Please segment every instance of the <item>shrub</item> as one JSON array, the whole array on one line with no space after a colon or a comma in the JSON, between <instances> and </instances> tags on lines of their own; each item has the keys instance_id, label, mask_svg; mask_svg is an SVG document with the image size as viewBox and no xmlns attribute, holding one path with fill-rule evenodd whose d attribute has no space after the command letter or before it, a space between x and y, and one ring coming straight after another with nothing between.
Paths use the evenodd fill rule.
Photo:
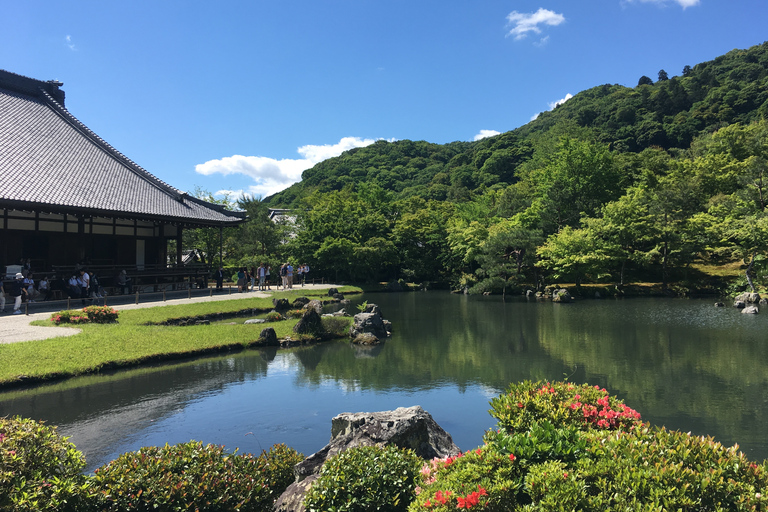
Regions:
<instances>
[{"instance_id":1,"label":"shrub","mask_svg":"<svg viewBox=\"0 0 768 512\"><path fill-rule=\"evenodd\" d=\"M16 417L12 418L0 418L0 511L32 511L43 510L58 511L81 510L82 501L88 486L86 478L80 473L86 462L82 453L64 437L58 435L55 427L49 427L38 421Z\"/></svg>"},{"instance_id":2,"label":"shrub","mask_svg":"<svg viewBox=\"0 0 768 512\"><path fill-rule=\"evenodd\" d=\"M609 395L605 389L585 384L577 385L567 382L550 383L526 381L510 385L508 392L491 400L491 414L498 422L499 427L508 433L525 432L535 423L544 420L560 426L573 426L582 430L600 429L615 430L630 430L641 424L639 413L625 405L621 400Z\"/></svg>"},{"instance_id":3,"label":"shrub","mask_svg":"<svg viewBox=\"0 0 768 512\"><path fill-rule=\"evenodd\" d=\"M265 316L265 320L268 322L274 322L283 320L283 318L281 314L275 311L271 311Z\"/></svg>"},{"instance_id":4,"label":"shrub","mask_svg":"<svg viewBox=\"0 0 768 512\"><path fill-rule=\"evenodd\" d=\"M531 510L581 510L588 511L621 510L685 510L709 511L720 510L764 510L768 504L762 493L768 484L768 474L764 465L751 464L736 447L727 448L712 439L664 429L642 426L631 433L617 432L595 432L587 434L591 439L587 455L579 459L575 464L567 465L560 461L552 461L531 467L525 482L525 491L533 502Z\"/></svg>"},{"instance_id":5,"label":"shrub","mask_svg":"<svg viewBox=\"0 0 768 512\"><path fill-rule=\"evenodd\" d=\"M96 471L93 477L99 503L98 509L108 511L148 511L153 510L170 511L193 510L200 511L270 511L274 501L293 480L293 466L304 457L283 445L276 445L258 457L248 454L241 455L226 453L223 447L192 441L172 446L142 448L137 451L124 454Z\"/></svg>"},{"instance_id":6,"label":"shrub","mask_svg":"<svg viewBox=\"0 0 768 512\"><path fill-rule=\"evenodd\" d=\"M348 335L350 320L348 317L339 317L332 316L328 317L322 317L321 321L325 332L331 335L341 337Z\"/></svg>"},{"instance_id":7,"label":"shrub","mask_svg":"<svg viewBox=\"0 0 768 512\"><path fill-rule=\"evenodd\" d=\"M80 310L64 310L52 314L50 320L57 325L64 324L99 323L109 323L116 322L118 317L118 311L108 306L88 306Z\"/></svg>"},{"instance_id":8,"label":"shrub","mask_svg":"<svg viewBox=\"0 0 768 512\"><path fill-rule=\"evenodd\" d=\"M285 313L286 318L301 318L303 315L304 311L300 309L292 309L294 310L290 310Z\"/></svg>"},{"instance_id":9,"label":"shrub","mask_svg":"<svg viewBox=\"0 0 768 512\"><path fill-rule=\"evenodd\" d=\"M343 511L350 512L376 510L384 512L405 511L413 498L416 485L416 479L423 461L411 451L389 445L384 447L372 446L351 448L326 461L322 468L319 478L315 481L305 497L304 505L309 512Z\"/></svg>"},{"instance_id":10,"label":"shrub","mask_svg":"<svg viewBox=\"0 0 768 512\"><path fill-rule=\"evenodd\" d=\"M421 472L421 486L416 490L417 496L408 509L412 512L430 511L445 512L463 508L490 511L514 510L519 503L517 496L522 484L523 470L515 456L503 455L487 446L452 457L434 459L423 466Z\"/></svg>"}]
</instances>

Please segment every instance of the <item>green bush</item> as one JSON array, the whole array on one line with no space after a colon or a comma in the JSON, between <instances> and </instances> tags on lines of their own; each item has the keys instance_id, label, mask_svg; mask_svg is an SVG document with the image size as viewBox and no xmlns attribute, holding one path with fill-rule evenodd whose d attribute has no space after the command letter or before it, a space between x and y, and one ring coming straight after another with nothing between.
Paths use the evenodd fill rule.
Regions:
<instances>
[{"instance_id":1,"label":"green bush","mask_svg":"<svg viewBox=\"0 0 768 512\"><path fill-rule=\"evenodd\" d=\"M341 317L330 316L320 318L325 332L331 335L340 337L348 335L351 319L348 317Z\"/></svg>"},{"instance_id":2,"label":"green bush","mask_svg":"<svg viewBox=\"0 0 768 512\"><path fill-rule=\"evenodd\" d=\"M462 508L483 511L531 511L574 510L593 512L608 510L682 510L687 511L768 510L768 498L762 495L768 485L767 463L753 464L736 447L726 448L712 439L649 426L639 422L639 415L599 388L561 383L523 383L511 387L509 392L492 400L493 412L503 428L485 434L485 447L458 457L433 461L422 470L423 482L417 498L409 507L410 512L429 510L443 512ZM609 411L627 413L618 416Z\"/></svg>"},{"instance_id":3,"label":"green bush","mask_svg":"<svg viewBox=\"0 0 768 512\"><path fill-rule=\"evenodd\" d=\"M285 313L286 318L301 318L303 315L304 311L300 309L292 309L294 310L290 310Z\"/></svg>"},{"instance_id":4,"label":"green bush","mask_svg":"<svg viewBox=\"0 0 768 512\"><path fill-rule=\"evenodd\" d=\"M582 430L600 429L613 430L631 430L641 425L639 413L625 405L622 401L612 396L604 389L586 384L578 385L567 382L524 382L510 385L507 392L491 400L490 404L492 408L489 412L498 422L500 428L509 433L524 432L529 430L534 423L545 420L559 426L572 426Z\"/></svg>"},{"instance_id":5,"label":"green bush","mask_svg":"<svg viewBox=\"0 0 768 512\"><path fill-rule=\"evenodd\" d=\"M0 511L35 511L42 510L59 511L82 510L83 501L88 485L87 478L80 473L86 463L84 457L67 438L58 435L55 427L49 427L38 421L16 417L12 418L0 418Z\"/></svg>"},{"instance_id":6,"label":"green bush","mask_svg":"<svg viewBox=\"0 0 768 512\"><path fill-rule=\"evenodd\" d=\"M768 484L768 474L764 465L751 464L736 447L727 448L712 439L664 429L642 426L631 433L617 432L595 432L587 434L591 439L587 454L573 464L566 464L561 461L549 461L543 464L532 466L525 480L525 492L532 501L529 510L575 510L592 511L615 510L689 510L694 511L739 510L766 510L768 500L762 495Z\"/></svg>"},{"instance_id":7,"label":"green bush","mask_svg":"<svg viewBox=\"0 0 768 512\"><path fill-rule=\"evenodd\" d=\"M176 445L161 447L146 447L134 452L125 453L106 465L96 470L93 479L96 492L95 500L100 511L179 511L194 510L200 512L211 511L270 511L274 501L293 480L293 466L304 458L297 452L283 445L276 445L258 457L248 454L226 453L223 447L193 441Z\"/></svg>"},{"instance_id":8,"label":"green bush","mask_svg":"<svg viewBox=\"0 0 768 512\"><path fill-rule=\"evenodd\" d=\"M265 316L265 320L268 322L274 322L283 320L283 316L279 313L275 311L271 311Z\"/></svg>"},{"instance_id":9,"label":"green bush","mask_svg":"<svg viewBox=\"0 0 768 512\"><path fill-rule=\"evenodd\" d=\"M119 314L118 311L108 306L89 306L78 310L64 310L52 314L50 320L57 325L64 324L99 323L111 323L116 322Z\"/></svg>"},{"instance_id":10,"label":"green bush","mask_svg":"<svg viewBox=\"0 0 768 512\"><path fill-rule=\"evenodd\" d=\"M421 479L416 498L409 506L408 511L413 512L429 510L443 512L464 508L488 511L500 511L513 510L519 505L518 492L523 483L524 469L514 455L502 454L487 446L452 457L434 459L423 466L421 472Z\"/></svg>"},{"instance_id":11,"label":"green bush","mask_svg":"<svg viewBox=\"0 0 768 512\"><path fill-rule=\"evenodd\" d=\"M315 481L305 497L304 505L309 512L351 512L376 510L383 512L405 511L413 498L416 485L416 479L423 461L410 450L405 450L390 445L383 447L373 446L352 448L326 461L322 468L319 478Z\"/></svg>"}]
</instances>

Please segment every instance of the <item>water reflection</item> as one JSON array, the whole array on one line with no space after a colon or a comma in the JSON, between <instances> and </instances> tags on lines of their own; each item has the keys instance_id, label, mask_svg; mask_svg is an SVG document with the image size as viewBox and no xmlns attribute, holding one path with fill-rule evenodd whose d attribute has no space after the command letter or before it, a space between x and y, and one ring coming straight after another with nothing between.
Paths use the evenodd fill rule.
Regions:
<instances>
[{"instance_id":1,"label":"water reflection","mask_svg":"<svg viewBox=\"0 0 768 512\"><path fill-rule=\"evenodd\" d=\"M728 445L736 442L755 460L767 457L766 432L766 367L765 318L738 314L738 310L713 308L711 301L647 299L588 301L565 305L488 297L469 297L435 293L367 295L358 299L378 303L395 328L392 338L375 348L354 347L343 341L287 350L265 349L73 380L32 390L10 392L0 395L0 415L17 414L56 423L86 454L90 469L139 446L181 442L196 439L256 453L280 441L308 454L322 447L330 437L330 419L340 412L384 410L419 404L430 412L464 450L480 445L483 431L493 425L486 402L512 382L527 379L563 379L600 385L623 398L649 421L700 434L711 434Z\"/></svg>"}]
</instances>

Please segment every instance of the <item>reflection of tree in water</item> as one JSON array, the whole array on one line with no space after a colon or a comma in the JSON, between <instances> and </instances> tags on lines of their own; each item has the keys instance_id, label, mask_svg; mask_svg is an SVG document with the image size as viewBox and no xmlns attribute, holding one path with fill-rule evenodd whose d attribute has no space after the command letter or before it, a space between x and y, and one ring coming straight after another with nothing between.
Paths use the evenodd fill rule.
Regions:
<instances>
[{"instance_id":1,"label":"reflection of tree in water","mask_svg":"<svg viewBox=\"0 0 768 512\"><path fill-rule=\"evenodd\" d=\"M374 359L382 352L383 348L383 344L367 346L360 345L350 344L353 351L356 359Z\"/></svg>"},{"instance_id":2,"label":"reflection of tree in water","mask_svg":"<svg viewBox=\"0 0 768 512\"><path fill-rule=\"evenodd\" d=\"M311 345L311 346L294 349L293 356L300 361L303 367L310 372L315 370L323 358L323 352L325 351L325 347L321 345Z\"/></svg>"}]
</instances>

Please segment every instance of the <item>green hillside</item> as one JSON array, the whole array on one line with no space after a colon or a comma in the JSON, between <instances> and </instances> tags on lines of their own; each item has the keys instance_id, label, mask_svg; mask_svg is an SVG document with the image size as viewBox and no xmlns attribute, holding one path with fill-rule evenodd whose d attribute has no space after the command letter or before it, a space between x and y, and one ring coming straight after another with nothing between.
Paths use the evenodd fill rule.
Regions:
<instances>
[{"instance_id":1,"label":"green hillside","mask_svg":"<svg viewBox=\"0 0 768 512\"><path fill-rule=\"evenodd\" d=\"M642 76L634 88L608 84L586 90L519 129L475 142L458 142L442 145L421 141L378 142L325 161L304 172L302 181L275 196L244 205L260 221L249 223L231 250L234 256L241 247L254 247L267 258L308 262L315 276L352 282L394 280L439 282L474 292L497 292L562 283L597 283L612 289L639 282L654 283L661 289L698 290L768 288L768 138L768 42L746 50L736 50L708 62L686 67L678 77L659 70L657 82ZM294 209L295 223L277 237L263 213L268 205Z\"/></svg>"},{"instance_id":2,"label":"green hillside","mask_svg":"<svg viewBox=\"0 0 768 512\"><path fill-rule=\"evenodd\" d=\"M489 188L509 185L517 179L518 166L530 159L538 145L547 143L547 139L564 135L605 144L614 152L639 152L649 147L687 149L695 137L735 123L749 123L765 117L768 112L768 42L745 50L734 50L711 61L684 68L680 75L654 82L644 76L639 82L652 83L631 88L618 85L602 85L581 92L552 111L544 112L535 120L516 130L475 142L458 142L442 145L419 141L378 142L368 147L355 149L320 163L303 173L302 181L266 200L271 206L295 207L299 199L315 191L326 192L363 182L375 183L399 197L419 196L426 199L462 201Z\"/></svg>"}]
</instances>

